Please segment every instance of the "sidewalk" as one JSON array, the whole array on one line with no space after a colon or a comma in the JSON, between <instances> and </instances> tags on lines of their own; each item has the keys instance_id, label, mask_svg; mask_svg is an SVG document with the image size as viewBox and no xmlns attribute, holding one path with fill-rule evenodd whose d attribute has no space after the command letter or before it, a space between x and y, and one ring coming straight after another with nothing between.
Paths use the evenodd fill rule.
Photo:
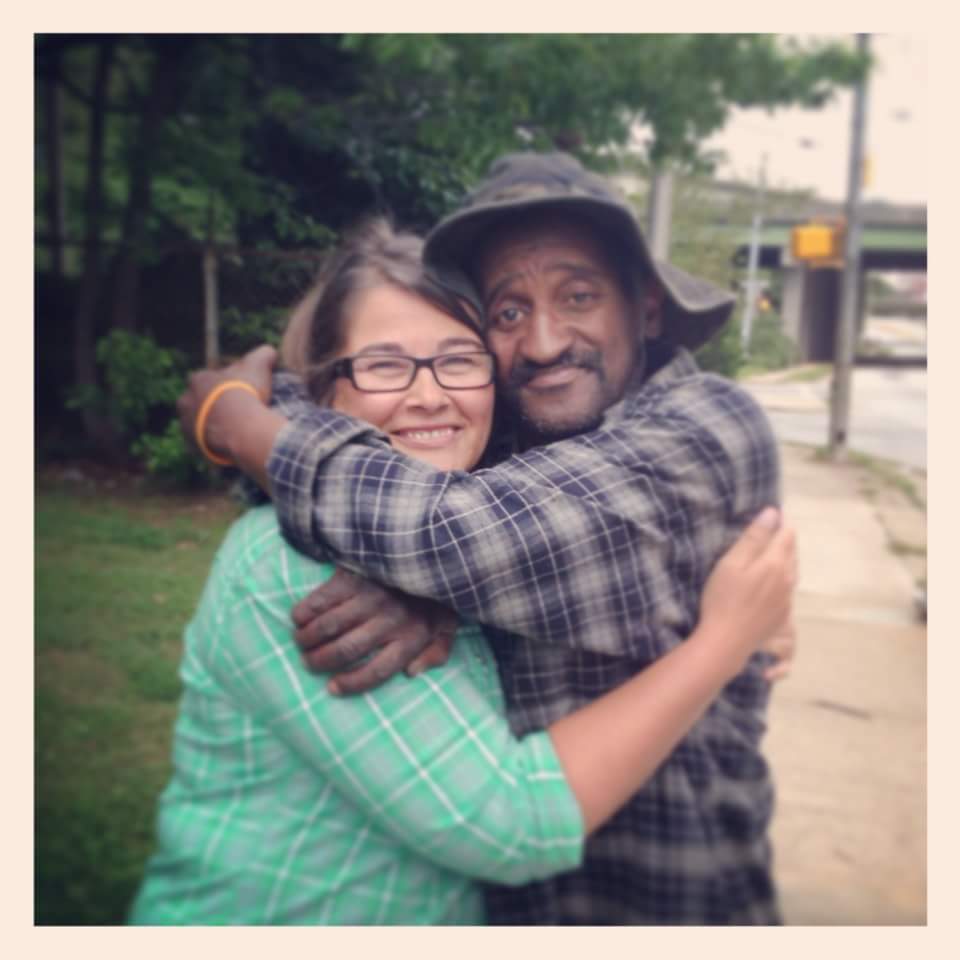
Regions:
<instances>
[{"instance_id":1,"label":"sidewalk","mask_svg":"<svg viewBox=\"0 0 960 960\"><path fill-rule=\"evenodd\" d=\"M786 513L799 532L800 576L796 608L799 650L792 674L773 691L766 747L777 783L778 801L773 827L775 862L787 924L922 924L926 923L926 630L914 611L916 580L926 544L925 512L891 487L878 492L876 481L863 467L815 460L811 448L783 445Z\"/></svg>"}]
</instances>

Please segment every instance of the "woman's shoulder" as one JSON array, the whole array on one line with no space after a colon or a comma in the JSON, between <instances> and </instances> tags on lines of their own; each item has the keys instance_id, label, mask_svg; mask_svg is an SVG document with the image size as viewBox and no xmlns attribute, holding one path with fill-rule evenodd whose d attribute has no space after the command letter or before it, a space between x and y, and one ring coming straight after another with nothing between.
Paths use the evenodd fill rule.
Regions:
<instances>
[{"instance_id":1,"label":"woman's shoulder","mask_svg":"<svg viewBox=\"0 0 960 960\"><path fill-rule=\"evenodd\" d=\"M284 538L275 509L272 504L265 504L248 510L232 524L217 554L216 565L220 576L229 580L244 580L253 575L258 579L283 574L285 579L307 579L312 582L330 577L333 571L333 565L315 561L297 552Z\"/></svg>"}]
</instances>

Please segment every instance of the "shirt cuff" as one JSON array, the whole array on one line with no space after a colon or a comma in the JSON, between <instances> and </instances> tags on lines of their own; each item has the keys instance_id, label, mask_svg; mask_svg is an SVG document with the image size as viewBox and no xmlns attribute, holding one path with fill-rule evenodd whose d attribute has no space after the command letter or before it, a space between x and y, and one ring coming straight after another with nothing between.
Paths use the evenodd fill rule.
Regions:
<instances>
[{"instance_id":1,"label":"shirt cuff","mask_svg":"<svg viewBox=\"0 0 960 960\"><path fill-rule=\"evenodd\" d=\"M373 444L377 442L388 443L387 438L368 423L325 408L315 407L287 423L277 436L266 466L271 491L284 535L298 549L309 554L316 539L313 528L314 490L320 465L346 443L363 438Z\"/></svg>"},{"instance_id":2,"label":"shirt cuff","mask_svg":"<svg viewBox=\"0 0 960 960\"><path fill-rule=\"evenodd\" d=\"M523 742L529 764L527 777L536 784L537 789L530 792L536 799L535 814L539 822L539 829L531 832L530 843L538 845L540 852L538 876L546 877L560 872L575 869L582 864L586 839L585 826L579 804L566 779L550 735L545 730L525 736Z\"/></svg>"}]
</instances>

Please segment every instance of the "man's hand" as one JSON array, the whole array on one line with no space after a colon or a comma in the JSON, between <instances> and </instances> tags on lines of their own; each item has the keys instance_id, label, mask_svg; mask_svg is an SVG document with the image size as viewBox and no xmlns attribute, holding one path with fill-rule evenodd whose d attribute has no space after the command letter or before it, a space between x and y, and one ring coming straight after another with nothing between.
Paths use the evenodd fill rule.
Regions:
<instances>
[{"instance_id":1,"label":"man's hand","mask_svg":"<svg viewBox=\"0 0 960 960\"><path fill-rule=\"evenodd\" d=\"M216 387L229 380L239 380L251 384L265 403L270 398L273 370L277 355L276 348L264 344L228 366L215 370L206 369L193 372L189 377L187 388L176 402L182 431L192 445L196 440L196 420L203 402ZM231 458L231 443L238 424L243 418L243 409L257 402L252 395L242 390L229 390L217 399L207 418L204 433L204 441L213 453Z\"/></svg>"},{"instance_id":2,"label":"man's hand","mask_svg":"<svg viewBox=\"0 0 960 960\"><path fill-rule=\"evenodd\" d=\"M292 615L296 628L295 639L308 666L315 671L335 674L327 687L334 694L350 694L372 689L404 669L410 677L427 668L445 663L450 653L457 624L456 615L432 601L407 596L339 568L332 577L293 608ZM371 659L359 666L357 662L369 655Z\"/></svg>"}]
</instances>

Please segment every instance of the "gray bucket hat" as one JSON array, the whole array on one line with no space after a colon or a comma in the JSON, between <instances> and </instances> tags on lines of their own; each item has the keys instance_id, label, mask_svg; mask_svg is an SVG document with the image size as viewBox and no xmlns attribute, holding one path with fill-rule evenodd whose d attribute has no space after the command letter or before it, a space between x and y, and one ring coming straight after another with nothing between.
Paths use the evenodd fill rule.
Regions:
<instances>
[{"instance_id":1,"label":"gray bucket hat","mask_svg":"<svg viewBox=\"0 0 960 960\"><path fill-rule=\"evenodd\" d=\"M713 336L730 317L736 299L733 294L667 263L654 260L633 211L623 196L603 178L585 169L574 157L563 153L513 153L495 160L486 178L466 197L458 209L441 220L428 235L423 257L435 270L468 273L468 267L475 259L482 236L500 220L521 212L550 208L575 212L596 223L603 234L622 246L629 258L634 257L643 276L655 275L666 292L663 307L663 339L694 350Z\"/></svg>"}]
</instances>

